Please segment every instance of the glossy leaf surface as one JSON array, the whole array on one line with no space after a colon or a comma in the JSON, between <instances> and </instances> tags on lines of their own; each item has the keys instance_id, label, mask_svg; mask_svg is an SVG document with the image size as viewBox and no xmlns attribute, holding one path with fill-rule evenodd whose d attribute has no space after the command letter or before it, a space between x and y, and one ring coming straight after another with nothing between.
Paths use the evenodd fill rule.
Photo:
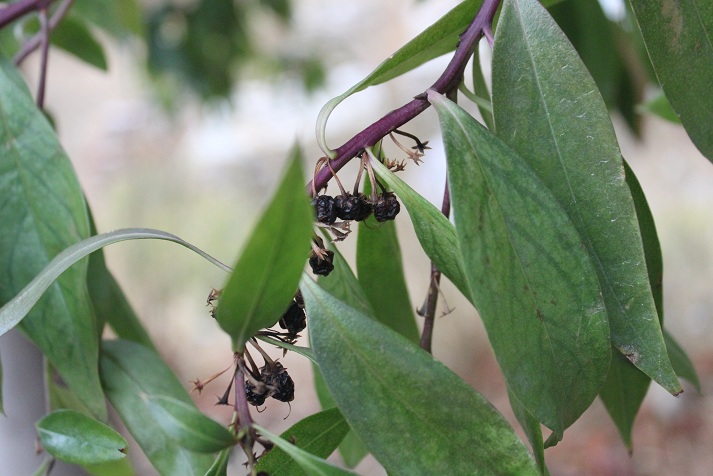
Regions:
<instances>
[{"instance_id":1,"label":"glossy leaf surface","mask_svg":"<svg viewBox=\"0 0 713 476\"><path fill-rule=\"evenodd\" d=\"M607 110L594 82L569 42L546 11L533 0L508 0L504 5L496 34L493 62L493 103L497 134L525 159L566 211L577 229L596 268L607 309L613 344L638 367L673 394L681 390L666 353L646 270L644 253L634 205L625 178L621 155Z\"/></svg>"},{"instance_id":2,"label":"glossy leaf surface","mask_svg":"<svg viewBox=\"0 0 713 476\"><path fill-rule=\"evenodd\" d=\"M72 166L45 117L38 109L16 70L5 62L0 64L0 224L0 303L7 304L58 252L90 235L84 200ZM63 378L98 418L106 419L106 410L97 372L98 344L94 320L86 287L86 262L82 262L68 271L48 293L20 327L57 368ZM16 325L20 319L7 320L3 314L0 318L0 335Z\"/></svg>"},{"instance_id":3,"label":"glossy leaf surface","mask_svg":"<svg viewBox=\"0 0 713 476\"><path fill-rule=\"evenodd\" d=\"M465 30L476 14L483 0L465 0L383 62L365 78L341 95L331 100L324 105L319 114L316 125L317 141L324 152L328 153L329 149L326 143L326 124L330 114L341 102L350 96L371 86L382 83L401 75L431 60L455 49L458 41L458 36Z\"/></svg>"},{"instance_id":4,"label":"glossy leaf surface","mask_svg":"<svg viewBox=\"0 0 713 476\"><path fill-rule=\"evenodd\" d=\"M415 191L395 174L390 171L372 156L370 162L378 176L393 189L408 211L418 240L427 256L434 262L444 275L450 279L463 295L471 299L463 263L454 226L436 207Z\"/></svg>"},{"instance_id":5,"label":"glossy leaf surface","mask_svg":"<svg viewBox=\"0 0 713 476\"><path fill-rule=\"evenodd\" d=\"M537 470L527 451L504 419L487 401L447 368L417 346L377 321L359 312L327 293L306 276L300 284L306 304L311 339L319 365L331 394L351 427L389 473L395 475L494 472L501 474L537 474Z\"/></svg>"},{"instance_id":6,"label":"glossy leaf surface","mask_svg":"<svg viewBox=\"0 0 713 476\"><path fill-rule=\"evenodd\" d=\"M284 432L280 436L283 440L288 441L304 451L320 458L325 459L331 455L349 431L348 425L337 408L331 408L304 418ZM271 475L296 475L305 474L297 463L290 455L280 448L275 448L258 460L257 471L264 471Z\"/></svg>"},{"instance_id":7,"label":"glossy leaf surface","mask_svg":"<svg viewBox=\"0 0 713 476\"><path fill-rule=\"evenodd\" d=\"M713 82L713 2L706 0L673 1L669 0L630 0L629 2L641 31L650 59L660 83L671 105L678 115L690 138L703 155L713 162L713 128L710 121L713 110L713 97L710 93Z\"/></svg>"},{"instance_id":8,"label":"glossy leaf surface","mask_svg":"<svg viewBox=\"0 0 713 476\"><path fill-rule=\"evenodd\" d=\"M127 442L121 435L111 428L86 415L70 410L57 410L46 416L37 423L37 429L42 447L53 456L63 461L82 465L97 464L121 459L126 456Z\"/></svg>"},{"instance_id":9,"label":"glossy leaf surface","mask_svg":"<svg viewBox=\"0 0 713 476\"><path fill-rule=\"evenodd\" d=\"M261 329L274 325L286 310L298 287L299 280L309 252L312 229L313 213L304 189L304 180L300 162L301 154L296 147L292 153L286 172L277 190L247 242L237 263L223 290L216 313L216 318L221 327L231 336L235 350L241 350L248 339Z\"/></svg>"},{"instance_id":10,"label":"glossy leaf surface","mask_svg":"<svg viewBox=\"0 0 713 476\"><path fill-rule=\"evenodd\" d=\"M337 476L352 475L356 474L351 471L340 468L331 463L308 452L272 433L256 424L255 427L265 437L290 456L305 473L311 476ZM286 475L295 473L283 473Z\"/></svg>"},{"instance_id":11,"label":"glossy leaf surface","mask_svg":"<svg viewBox=\"0 0 713 476\"><path fill-rule=\"evenodd\" d=\"M147 407L154 418L167 434L181 446L190 450L202 453L214 453L235 444L235 439L233 435L227 428L205 415L196 408L194 404L189 404L171 397L160 395L146 397Z\"/></svg>"},{"instance_id":12,"label":"glossy leaf surface","mask_svg":"<svg viewBox=\"0 0 713 476\"><path fill-rule=\"evenodd\" d=\"M193 405L191 399L173 373L155 353L134 342L118 340L103 342L101 361L101 377L106 394L119 416L159 474L169 476L180 474L188 476L203 476L212 464L213 460L211 456L190 451L182 447L165 432L156 420L148 407L147 399L153 396L169 396L188 405Z\"/></svg>"},{"instance_id":13,"label":"glossy leaf surface","mask_svg":"<svg viewBox=\"0 0 713 476\"><path fill-rule=\"evenodd\" d=\"M519 156L456 104L430 91L429 99L439 115L446 150L451 200L457 234L474 303L481 315L497 358L511 390L533 415L559 435L591 404L606 376L610 358L609 331L596 273L575 229L564 211L536 175Z\"/></svg>"}]
</instances>

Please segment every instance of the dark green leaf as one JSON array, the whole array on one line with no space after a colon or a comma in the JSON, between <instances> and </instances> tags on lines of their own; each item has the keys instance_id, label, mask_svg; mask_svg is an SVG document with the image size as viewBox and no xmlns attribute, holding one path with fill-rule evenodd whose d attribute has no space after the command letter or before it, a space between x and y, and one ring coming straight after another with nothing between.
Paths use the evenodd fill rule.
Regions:
<instances>
[{"instance_id":1,"label":"dark green leaf","mask_svg":"<svg viewBox=\"0 0 713 476\"><path fill-rule=\"evenodd\" d=\"M121 459L126 456L127 446L126 440L113 429L83 414L69 410L57 410L44 417L36 425L42 447L53 456L63 461L80 465L97 464Z\"/></svg>"},{"instance_id":2,"label":"dark green leaf","mask_svg":"<svg viewBox=\"0 0 713 476\"><path fill-rule=\"evenodd\" d=\"M606 408L613 420L627 448L631 451L633 446L632 432L636 416L646 394L650 383L650 378L639 370L625 358L615 351L608 377L600 392L600 396ZM642 242L646 259L647 272L659 321L663 323L663 264L660 246L652 215L642 189L635 175L625 160L623 164L626 176L626 180L632 196L642 237Z\"/></svg>"},{"instance_id":3,"label":"dark green leaf","mask_svg":"<svg viewBox=\"0 0 713 476\"><path fill-rule=\"evenodd\" d=\"M698 393L701 393L701 385L696 371L689 357L683 349L668 331L664 330L664 337L669 355L675 371L678 376L684 378L694 385Z\"/></svg>"},{"instance_id":4,"label":"dark green leaf","mask_svg":"<svg viewBox=\"0 0 713 476\"><path fill-rule=\"evenodd\" d=\"M404 275L400 247L394 221L379 223L372 217L359 223L357 245L357 270L360 284L368 299L376 319L412 341L418 343L419 335ZM365 186L364 193L369 196L371 190Z\"/></svg>"},{"instance_id":5,"label":"dark green leaf","mask_svg":"<svg viewBox=\"0 0 713 476\"><path fill-rule=\"evenodd\" d=\"M572 223L549 191L520 157L457 105L430 91L429 99L439 115L446 149L451 200L458 238L474 303L483 320L496 356L511 390L533 415L559 435L590 406L606 376L610 358L609 330L595 270Z\"/></svg>"},{"instance_id":6,"label":"dark green leaf","mask_svg":"<svg viewBox=\"0 0 713 476\"><path fill-rule=\"evenodd\" d=\"M311 476L334 476L355 475L351 471L340 468L325 460L321 459L272 433L258 425L254 425L257 430L265 437L290 456L305 473ZM284 473L290 475L295 473Z\"/></svg>"},{"instance_id":7,"label":"dark green leaf","mask_svg":"<svg viewBox=\"0 0 713 476\"><path fill-rule=\"evenodd\" d=\"M632 450L632 432L635 419L648 389L651 379L628 361L619 351L613 351L612 356L612 362L606 381L600 390L600 396L608 412L615 424L627 448Z\"/></svg>"},{"instance_id":8,"label":"dark green leaf","mask_svg":"<svg viewBox=\"0 0 713 476\"><path fill-rule=\"evenodd\" d=\"M332 111L345 99L355 93L363 90L370 86L382 83L406 73L430 60L454 50L457 44L459 35L464 31L473 19L483 0L465 0L454 8L383 62L365 78L341 95L327 102L320 111L316 124L317 138L318 143L324 152L328 153L329 149L326 143L326 123Z\"/></svg>"},{"instance_id":9,"label":"dark green leaf","mask_svg":"<svg viewBox=\"0 0 713 476\"><path fill-rule=\"evenodd\" d=\"M227 476L227 470L230 456L232 452L233 448L227 448L220 452L214 461L212 466L207 471L204 476Z\"/></svg>"},{"instance_id":10,"label":"dark green leaf","mask_svg":"<svg viewBox=\"0 0 713 476\"><path fill-rule=\"evenodd\" d=\"M676 124L681 124L681 120L674 110L662 90L658 95L642 105L641 110L651 113Z\"/></svg>"},{"instance_id":11,"label":"dark green leaf","mask_svg":"<svg viewBox=\"0 0 713 476\"><path fill-rule=\"evenodd\" d=\"M204 476L227 476L227 470L229 459L233 449L232 447L225 449L219 453L212 465L209 469Z\"/></svg>"},{"instance_id":12,"label":"dark green leaf","mask_svg":"<svg viewBox=\"0 0 713 476\"><path fill-rule=\"evenodd\" d=\"M96 39L92 33L82 21L72 16L68 16L59 23L57 28L52 31L51 38L52 43L75 56L81 60L102 70L107 71L107 61L102 46Z\"/></svg>"},{"instance_id":13,"label":"dark green leaf","mask_svg":"<svg viewBox=\"0 0 713 476\"><path fill-rule=\"evenodd\" d=\"M372 316L373 312L367 297L359 282L348 264L335 245L330 243L328 247L335 253L333 258L334 270L327 276L319 276L319 284L326 291L364 314ZM353 469L369 452L351 430L344 438L338 449L346 465ZM315 387L320 404L323 409L327 409L336 406L329 392L317 365L313 366Z\"/></svg>"},{"instance_id":14,"label":"dark green leaf","mask_svg":"<svg viewBox=\"0 0 713 476\"><path fill-rule=\"evenodd\" d=\"M295 147L291 154L287 170L277 191L251 235L221 295L216 317L221 327L231 336L235 350L242 350L245 343L259 330L274 325L286 310L298 287L300 276L306 261L312 229L313 214L305 191L299 150Z\"/></svg>"},{"instance_id":15,"label":"dark green leaf","mask_svg":"<svg viewBox=\"0 0 713 476\"><path fill-rule=\"evenodd\" d=\"M85 465L83 468L90 474L94 476L134 476L135 473L131 465L130 458L124 458L124 459L93 465Z\"/></svg>"},{"instance_id":16,"label":"dark green leaf","mask_svg":"<svg viewBox=\"0 0 713 476\"><path fill-rule=\"evenodd\" d=\"M516 417L527 437L530 443L539 470L541 474L545 475L549 474L545 462L544 449L544 445L540 423L537 419L533 417L525 407L513 393L508 390L508 395L511 407Z\"/></svg>"},{"instance_id":17,"label":"dark green leaf","mask_svg":"<svg viewBox=\"0 0 713 476\"><path fill-rule=\"evenodd\" d=\"M301 283L309 321L310 334L315 353L329 390L350 426L390 474L472 474L491 471L501 474L537 474L537 470L526 449L503 418L487 401L447 368L417 346L382 324L334 298L305 276Z\"/></svg>"},{"instance_id":18,"label":"dark green leaf","mask_svg":"<svg viewBox=\"0 0 713 476\"><path fill-rule=\"evenodd\" d=\"M569 42L545 10L533 0L513 0L505 2L496 35L493 59L493 103L497 134L525 159L566 211L577 229L596 267L607 310L613 344L638 367L672 393L680 392L681 388L668 359L648 279L638 223L622 164L621 156L609 115L594 82Z\"/></svg>"},{"instance_id":19,"label":"dark green leaf","mask_svg":"<svg viewBox=\"0 0 713 476\"><path fill-rule=\"evenodd\" d=\"M142 14L138 0L106 0L99 2L95 0L75 0L72 10L72 14L92 23L115 37L122 39L132 35L143 35Z\"/></svg>"},{"instance_id":20,"label":"dark green leaf","mask_svg":"<svg viewBox=\"0 0 713 476\"><path fill-rule=\"evenodd\" d=\"M325 459L331 455L349 431L348 425L337 408L331 408L305 418L298 422L280 435L283 440L288 441L304 451L320 458ZM256 471L264 471L273 476L286 475L296 475L305 474L296 461L282 449L276 448L260 459Z\"/></svg>"},{"instance_id":21,"label":"dark green leaf","mask_svg":"<svg viewBox=\"0 0 713 476\"><path fill-rule=\"evenodd\" d=\"M319 276L319 282L321 287L339 299L344 301L356 309L368 315L372 315L373 313L370 302L348 263L335 245L329 242L328 248L334 252L333 262L334 266L334 270L327 276Z\"/></svg>"},{"instance_id":22,"label":"dark green leaf","mask_svg":"<svg viewBox=\"0 0 713 476\"><path fill-rule=\"evenodd\" d=\"M465 271L454 227L444 215L432 204L416 192L395 174L390 171L372 156L370 163L379 177L394 190L407 209L417 237L425 253L436 265L443 274L448 277L464 296L471 300L471 295L465 275Z\"/></svg>"},{"instance_id":23,"label":"dark green leaf","mask_svg":"<svg viewBox=\"0 0 713 476\"><path fill-rule=\"evenodd\" d=\"M154 239L170 241L184 246L225 271L230 272L230 268L196 247L174 235L158 230L139 228L117 230L88 238L68 247L55 256L49 264L38 274L14 297L0 308L0 335L4 334L24 318L47 290L58 277L73 265L88 255L110 244L129 240Z\"/></svg>"},{"instance_id":24,"label":"dark green leaf","mask_svg":"<svg viewBox=\"0 0 713 476\"><path fill-rule=\"evenodd\" d=\"M211 456L190 451L182 447L165 432L155 419L147 405L147 398L154 396L169 396L190 405L191 399L175 376L157 354L135 342L118 340L103 342L101 361L101 378L108 398L127 428L158 472L162 475L170 476L174 475L203 476L213 463Z\"/></svg>"},{"instance_id":25,"label":"dark green leaf","mask_svg":"<svg viewBox=\"0 0 713 476\"><path fill-rule=\"evenodd\" d=\"M85 203L74 171L55 134L34 102L15 69L3 61L0 66L0 224L0 271L0 302L7 303L60 251L88 236L89 232ZM98 418L105 419L107 414L97 372L98 344L94 320L86 287L86 260L72 268L55 284L20 327L57 368L63 378ZM3 314L0 335L18 323L19 319L7 324Z\"/></svg>"},{"instance_id":26,"label":"dark green leaf","mask_svg":"<svg viewBox=\"0 0 713 476\"><path fill-rule=\"evenodd\" d=\"M673 108L677 113L690 138L703 155L713 162L713 130L710 120L713 109L713 97L710 93L713 82L713 2L702 0L679 1L663 0L630 0L630 4L640 29L650 58L660 83Z\"/></svg>"},{"instance_id":27,"label":"dark green leaf","mask_svg":"<svg viewBox=\"0 0 713 476\"><path fill-rule=\"evenodd\" d=\"M203 414L191 403L189 404L171 397L160 395L146 396L147 406L153 417L168 435L184 448L201 453L213 453L231 446L235 443L235 437L227 428Z\"/></svg>"}]
</instances>

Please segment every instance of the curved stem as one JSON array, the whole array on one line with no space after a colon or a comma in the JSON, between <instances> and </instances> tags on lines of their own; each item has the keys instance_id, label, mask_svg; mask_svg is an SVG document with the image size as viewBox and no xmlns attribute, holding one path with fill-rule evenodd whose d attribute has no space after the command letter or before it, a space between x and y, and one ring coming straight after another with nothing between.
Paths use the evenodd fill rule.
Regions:
<instances>
[{"instance_id":1,"label":"curved stem","mask_svg":"<svg viewBox=\"0 0 713 476\"><path fill-rule=\"evenodd\" d=\"M408 103L389 113L360 132L344 144L335 150L335 157L330 162L331 167L336 173L353 158L360 155L366 148L374 145L385 136L399 127L416 117L430 106L426 98L425 93L421 93ZM445 94L452 90L457 89L468 61L484 32L490 29L494 15L501 0L485 0L467 29L461 36L453 57L441 76L430 88L441 94ZM333 176L329 168L322 168L307 186L308 194L314 189L322 190Z\"/></svg>"}]
</instances>

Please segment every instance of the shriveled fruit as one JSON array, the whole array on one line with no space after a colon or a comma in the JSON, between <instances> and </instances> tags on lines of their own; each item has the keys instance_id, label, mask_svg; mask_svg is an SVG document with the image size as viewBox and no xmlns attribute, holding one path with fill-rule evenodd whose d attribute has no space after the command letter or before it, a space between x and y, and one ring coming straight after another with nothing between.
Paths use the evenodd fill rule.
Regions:
<instances>
[{"instance_id":1,"label":"shriveled fruit","mask_svg":"<svg viewBox=\"0 0 713 476\"><path fill-rule=\"evenodd\" d=\"M393 192L385 192L379 196L374 206L374 217L378 222L382 222L395 219L400 210L400 205L397 198Z\"/></svg>"},{"instance_id":2,"label":"shriveled fruit","mask_svg":"<svg viewBox=\"0 0 713 476\"><path fill-rule=\"evenodd\" d=\"M316 197L312 200L312 204L315 210L316 219L318 222L331 225L336 221L337 215L337 210L334 198L328 195L321 195Z\"/></svg>"}]
</instances>

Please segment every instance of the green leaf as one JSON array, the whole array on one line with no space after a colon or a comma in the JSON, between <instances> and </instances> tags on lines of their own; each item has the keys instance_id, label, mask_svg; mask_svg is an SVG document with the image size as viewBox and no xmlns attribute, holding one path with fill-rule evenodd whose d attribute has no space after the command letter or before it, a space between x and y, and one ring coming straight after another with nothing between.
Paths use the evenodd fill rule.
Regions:
<instances>
[{"instance_id":1,"label":"green leaf","mask_svg":"<svg viewBox=\"0 0 713 476\"><path fill-rule=\"evenodd\" d=\"M569 215L596 267L606 307L614 345L638 367L673 394L682 391L667 356L646 271L644 253L634 205L626 182L621 156L609 115L594 82L569 42L545 10L533 0L507 0L503 8L497 30L493 58L493 103L497 133L532 167Z\"/></svg>"},{"instance_id":2,"label":"green leaf","mask_svg":"<svg viewBox=\"0 0 713 476\"><path fill-rule=\"evenodd\" d=\"M450 474L469 474L492 472L503 474L537 474L537 470L526 449L500 414L481 396L451 371L417 346L385 326L333 297L305 275L301 284L309 321L310 334L315 353L329 390L349 425L390 474L443 474L445 467Z\"/></svg>"},{"instance_id":3,"label":"green leaf","mask_svg":"<svg viewBox=\"0 0 713 476\"><path fill-rule=\"evenodd\" d=\"M158 230L139 228L130 228L117 230L91 237L66 248L60 253L15 296L0 309L0 335L4 334L23 319L52 284L56 280L70 267L91 253L111 244L129 240L154 239L170 241L182 245L225 271L230 272L230 268L196 247L174 235Z\"/></svg>"},{"instance_id":4,"label":"green leaf","mask_svg":"<svg viewBox=\"0 0 713 476\"><path fill-rule=\"evenodd\" d=\"M276 192L248 241L222 293L217 310L216 318L221 327L231 336L236 351L242 350L245 343L259 330L274 325L286 310L298 287L300 276L306 261L312 229L313 213L305 191L299 149L294 147L286 172Z\"/></svg>"},{"instance_id":5,"label":"green leaf","mask_svg":"<svg viewBox=\"0 0 713 476\"><path fill-rule=\"evenodd\" d=\"M323 106L318 116L316 125L317 141L324 153L332 157L331 151L326 142L326 125L331 112L344 100L350 96L371 86L379 84L404 74L433 59L454 50L458 42L458 37L468 26L473 19L483 0L465 0L454 8L432 25L426 29L383 62L365 78L340 96L332 99Z\"/></svg>"},{"instance_id":6,"label":"green leaf","mask_svg":"<svg viewBox=\"0 0 713 476\"><path fill-rule=\"evenodd\" d=\"M479 48L476 47L474 53L472 63L472 72L473 78L475 99L480 99L476 103L485 125L491 130L494 131L494 122L493 118L491 94L486 83L481 64Z\"/></svg>"},{"instance_id":7,"label":"green leaf","mask_svg":"<svg viewBox=\"0 0 713 476\"><path fill-rule=\"evenodd\" d=\"M228 463L230 460L230 455L234 449L231 447L227 448L220 452L213 462L213 465L206 472L204 476L228 476Z\"/></svg>"},{"instance_id":8,"label":"green leaf","mask_svg":"<svg viewBox=\"0 0 713 476\"><path fill-rule=\"evenodd\" d=\"M121 459L126 456L127 446L126 440L114 430L108 426L80 413L69 410L57 410L42 418L36 425L42 447L51 455L65 462L83 465L98 464Z\"/></svg>"},{"instance_id":9,"label":"green leaf","mask_svg":"<svg viewBox=\"0 0 713 476\"><path fill-rule=\"evenodd\" d=\"M48 476L51 469L52 464L56 459L49 457L43 460L43 461L37 469L33 474L33 476Z\"/></svg>"},{"instance_id":10,"label":"green leaf","mask_svg":"<svg viewBox=\"0 0 713 476\"><path fill-rule=\"evenodd\" d=\"M369 316L373 315L373 311L364 291L349 265L337 248L333 243L328 243L328 247L335 253L333 258L334 270L327 276L319 276L318 281L321 287L329 293L359 311ZM339 447L340 455L348 467L353 468L368 454L368 450L353 432L349 430ZM313 366L315 389L322 408L327 409L336 405L331 396L317 365Z\"/></svg>"},{"instance_id":11,"label":"green leaf","mask_svg":"<svg viewBox=\"0 0 713 476\"><path fill-rule=\"evenodd\" d=\"M664 336L669 356L672 362L675 371L678 376L684 378L693 384L699 394L701 393L701 385L696 371L689 357L683 349L668 331L664 330Z\"/></svg>"},{"instance_id":12,"label":"green leaf","mask_svg":"<svg viewBox=\"0 0 713 476\"><path fill-rule=\"evenodd\" d=\"M374 317L381 322L413 342L418 343L419 334L406 284L401 256L401 252L394 221L379 223L372 217L359 223L357 243L357 270L361 286L370 302ZM365 186L364 194L368 196L372 191Z\"/></svg>"},{"instance_id":13,"label":"green leaf","mask_svg":"<svg viewBox=\"0 0 713 476\"><path fill-rule=\"evenodd\" d=\"M483 320L496 356L511 390L533 415L560 436L591 404L606 376L610 358L609 330L595 270L572 223L550 192L519 156L456 104L430 91L429 100L437 111L441 122L448 164L448 175L454 219L473 300Z\"/></svg>"},{"instance_id":14,"label":"green leaf","mask_svg":"<svg viewBox=\"0 0 713 476\"><path fill-rule=\"evenodd\" d=\"M220 452L214 461L213 464L205 474L204 476L227 476L227 470L229 459L233 449L233 447L229 447Z\"/></svg>"},{"instance_id":15,"label":"green leaf","mask_svg":"<svg viewBox=\"0 0 713 476\"><path fill-rule=\"evenodd\" d=\"M681 120L662 91L658 95L653 98L642 105L640 110L656 115L670 122L681 124Z\"/></svg>"},{"instance_id":16,"label":"green leaf","mask_svg":"<svg viewBox=\"0 0 713 476\"><path fill-rule=\"evenodd\" d=\"M280 435L283 440L292 442L295 446L319 458L325 459L331 455L349 431L348 425L337 408L332 408L307 417L298 422ZM288 453L279 448L275 448L260 459L256 468L258 472L263 471L271 475L297 475L304 474L299 465Z\"/></svg>"},{"instance_id":17,"label":"green leaf","mask_svg":"<svg viewBox=\"0 0 713 476\"><path fill-rule=\"evenodd\" d=\"M619 353L615 351L608 377L600 392L600 396L606 408L613 420L627 448L631 451L633 447L632 433L635 419L647 392L651 379L637 368ZM635 175L625 160L623 164L627 182L633 199L642 240L646 261L648 277L659 321L663 324L663 263L660 246L652 214L643 191Z\"/></svg>"},{"instance_id":18,"label":"green leaf","mask_svg":"<svg viewBox=\"0 0 713 476\"><path fill-rule=\"evenodd\" d=\"M219 451L235 444L235 437L227 428L199 411L193 404L189 404L171 397L160 395L146 396L147 406L153 417L168 435L184 448L201 453L213 453Z\"/></svg>"},{"instance_id":19,"label":"green leaf","mask_svg":"<svg viewBox=\"0 0 713 476\"><path fill-rule=\"evenodd\" d=\"M122 39L132 35L143 35L143 15L138 0L106 0L98 2L95 0L75 0L72 10L72 14L92 23L117 38Z\"/></svg>"},{"instance_id":20,"label":"green leaf","mask_svg":"<svg viewBox=\"0 0 713 476\"><path fill-rule=\"evenodd\" d=\"M87 285L97 324L98 336L102 334L106 323L108 323L119 338L137 342L152 350L156 350L154 345L144 327L141 323L116 280L106 266L103 250L98 250L90 255L87 276ZM91 235L98 235L92 214L90 209L89 214Z\"/></svg>"},{"instance_id":21,"label":"green leaf","mask_svg":"<svg viewBox=\"0 0 713 476\"><path fill-rule=\"evenodd\" d=\"M0 224L0 283L0 303L6 303L32 279L62 249L88 236L89 232L85 203L73 168L46 119L36 107L16 69L4 62L0 62ZM56 366L63 378L99 419L106 419L107 414L97 372L98 344L94 320L86 287L86 261L72 268L54 285L21 327L24 332ZM5 317L0 317L0 336L20 321L15 319L8 328Z\"/></svg>"},{"instance_id":22,"label":"green leaf","mask_svg":"<svg viewBox=\"0 0 713 476\"><path fill-rule=\"evenodd\" d=\"M83 61L104 71L107 71L107 61L102 47L93 34L87 27L85 23L79 19L72 16L68 16L61 21L56 28L52 31L51 38L52 43Z\"/></svg>"},{"instance_id":23,"label":"green leaf","mask_svg":"<svg viewBox=\"0 0 713 476\"><path fill-rule=\"evenodd\" d=\"M710 90L713 83L713 2L702 0L679 1L663 0L630 0L630 4L640 29L650 58L660 84L692 141L705 157L713 162L713 128L710 123L713 100Z\"/></svg>"},{"instance_id":24,"label":"green leaf","mask_svg":"<svg viewBox=\"0 0 713 476\"><path fill-rule=\"evenodd\" d=\"M648 389L651 379L632 364L620 352L614 351L612 357L612 363L606 381L600 390L600 396L604 405L615 424L627 449L631 450L633 446L632 433L634 422Z\"/></svg>"},{"instance_id":25,"label":"green leaf","mask_svg":"<svg viewBox=\"0 0 713 476\"><path fill-rule=\"evenodd\" d=\"M88 473L94 476L134 476L135 473L131 465L131 461L128 457L123 459L99 464L87 465L83 467Z\"/></svg>"},{"instance_id":26,"label":"green leaf","mask_svg":"<svg viewBox=\"0 0 713 476\"><path fill-rule=\"evenodd\" d=\"M368 315L372 315L373 311L368 298L360 283L357 279L348 263L338 249L333 243L328 243L327 247L334 252L333 262L334 268L327 276L319 276L319 282L321 287L339 299L347 303L352 307Z\"/></svg>"},{"instance_id":27,"label":"green leaf","mask_svg":"<svg viewBox=\"0 0 713 476\"><path fill-rule=\"evenodd\" d=\"M529 441L539 470L541 474L545 475L549 474L545 462L543 437L540 422L529 412L518 398L509 390L508 395L513 412L521 426Z\"/></svg>"},{"instance_id":28,"label":"green leaf","mask_svg":"<svg viewBox=\"0 0 713 476\"><path fill-rule=\"evenodd\" d=\"M119 416L159 474L169 476L174 475L203 476L213 463L212 456L190 451L179 445L159 424L148 407L148 398L155 396L171 397L189 405L192 405L191 399L175 376L158 355L137 343L129 341L118 340L103 342L100 367L103 386L109 400Z\"/></svg>"},{"instance_id":29,"label":"green leaf","mask_svg":"<svg viewBox=\"0 0 713 476\"><path fill-rule=\"evenodd\" d=\"M305 357L314 362L314 356L311 348L293 345L268 336L257 335L256 338L270 344L272 344L278 347L289 350Z\"/></svg>"},{"instance_id":30,"label":"green leaf","mask_svg":"<svg viewBox=\"0 0 713 476\"><path fill-rule=\"evenodd\" d=\"M425 253L436 265L443 274L450 279L463 295L472 300L468 284L456 234L455 229L446 217L432 204L416 192L395 174L391 172L372 155L370 163L376 173L397 195L407 209L417 237Z\"/></svg>"},{"instance_id":31,"label":"green leaf","mask_svg":"<svg viewBox=\"0 0 713 476\"><path fill-rule=\"evenodd\" d=\"M321 459L272 433L258 425L253 426L265 437L290 456L302 469L307 474L311 476L335 476L352 475L356 474L351 471L340 468L325 460ZM290 475L295 473L284 473Z\"/></svg>"}]
</instances>

